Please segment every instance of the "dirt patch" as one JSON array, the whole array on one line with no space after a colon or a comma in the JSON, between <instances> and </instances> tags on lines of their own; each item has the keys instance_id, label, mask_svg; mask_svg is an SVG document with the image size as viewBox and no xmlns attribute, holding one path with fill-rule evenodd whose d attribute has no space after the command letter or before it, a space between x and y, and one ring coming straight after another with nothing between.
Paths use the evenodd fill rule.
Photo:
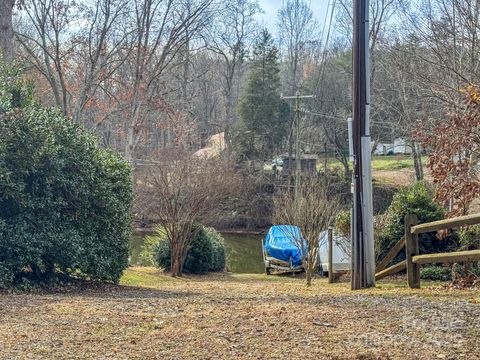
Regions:
<instances>
[{"instance_id":1,"label":"dirt patch","mask_svg":"<svg viewBox=\"0 0 480 360\"><path fill-rule=\"evenodd\" d=\"M126 273L122 283L145 286L111 286L68 293L38 294L0 294L0 341L2 358L32 358L197 359L319 359L432 359L439 358L462 359L480 359L480 306L474 302L480 294L472 291L448 291L438 285L417 290L405 289L403 283L393 284L385 283L377 289L350 293L347 283L330 285L323 280L316 279L312 288L306 289L303 279L257 275L219 275L171 279L152 269L133 269Z\"/></svg>"},{"instance_id":2,"label":"dirt patch","mask_svg":"<svg viewBox=\"0 0 480 360\"><path fill-rule=\"evenodd\" d=\"M414 169L407 168L409 169L389 170L373 170L372 173L373 178L380 183L395 186L407 186L415 182L415 173ZM424 172L425 180L429 182L434 182L429 170L424 166Z\"/></svg>"}]
</instances>

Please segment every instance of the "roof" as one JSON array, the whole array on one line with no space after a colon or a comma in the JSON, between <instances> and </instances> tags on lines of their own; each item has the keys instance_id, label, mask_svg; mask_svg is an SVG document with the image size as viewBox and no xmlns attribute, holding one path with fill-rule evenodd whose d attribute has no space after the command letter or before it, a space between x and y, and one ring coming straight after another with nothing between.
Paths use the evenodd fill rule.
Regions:
<instances>
[{"instance_id":1,"label":"roof","mask_svg":"<svg viewBox=\"0 0 480 360\"><path fill-rule=\"evenodd\" d=\"M224 131L213 135L208 139L206 147L202 148L195 152L192 156L196 157L209 159L219 155L226 147L224 136Z\"/></svg>"}]
</instances>

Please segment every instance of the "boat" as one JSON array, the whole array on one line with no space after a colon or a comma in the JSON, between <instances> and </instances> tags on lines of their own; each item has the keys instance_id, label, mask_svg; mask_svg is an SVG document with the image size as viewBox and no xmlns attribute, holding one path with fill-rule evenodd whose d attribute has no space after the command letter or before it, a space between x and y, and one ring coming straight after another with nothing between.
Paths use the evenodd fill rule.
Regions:
<instances>
[{"instance_id":1,"label":"boat","mask_svg":"<svg viewBox=\"0 0 480 360\"><path fill-rule=\"evenodd\" d=\"M277 225L271 227L267 233L262 243L263 260L264 260L266 274L270 274L271 269L275 269L294 272L303 269L303 259L306 252L306 243L302 236L300 228L296 226L288 225Z\"/></svg>"},{"instance_id":2,"label":"boat","mask_svg":"<svg viewBox=\"0 0 480 360\"><path fill-rule=\"evenodd\" d=\"M339 234L334 231L333 234L333 247L332 256L334 272L342 273L351 270L351 245L350 240ZM329 271L328 258L328 231L322 231L319 236L319 257L318 262L319 266L318 270L322 275L327 276Z\"/></svg>"}]
</instances>

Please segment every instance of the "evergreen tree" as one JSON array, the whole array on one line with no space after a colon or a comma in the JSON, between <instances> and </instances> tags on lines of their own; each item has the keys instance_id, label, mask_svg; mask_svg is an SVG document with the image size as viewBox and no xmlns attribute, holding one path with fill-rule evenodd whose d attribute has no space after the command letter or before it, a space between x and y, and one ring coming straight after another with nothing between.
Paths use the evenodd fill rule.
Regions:
<instances>
[{"instance_id":1,"label":"evergreen tree","mask_svg":"<svg viewBox=\"0 0 480 360\"><path fill-rule=\"evenodd\" d=\"M237 152L245 159L267 159L282 149L281 145L287 134L288 129L289 105L280 98L280 81L278 59L278 50L273 44L272 37L267 30L263 30L253 52L249 75L245 89L239 104L238 111L240 119L236 129L235 143Z\"/></svg>"}]
</instances>

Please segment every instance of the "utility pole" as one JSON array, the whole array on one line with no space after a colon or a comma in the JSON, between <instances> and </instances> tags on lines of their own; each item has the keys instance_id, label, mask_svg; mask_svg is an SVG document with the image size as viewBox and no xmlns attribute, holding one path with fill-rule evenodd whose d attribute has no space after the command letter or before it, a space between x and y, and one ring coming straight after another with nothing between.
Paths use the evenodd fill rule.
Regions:
<instances>
[{"instance_id":1,"label":"utility pole","mask_svg":"<svg viewBox=\"0 0 480 360\"><path fill-rule=\"evenodd\" d=\"M294 181L295 179L294 185L295 199L298 199L299 194L301 171L301 165L300 142L300 99L311 98L315 98L315 95L299 95L298 90L294 96L285 96L281 95L281 99L295 99L295 160L295 176ZM289 159L289 165L291 160Z\"/></svg>"},{"instance_id":2,"label":"utility pole","mask_svg":"<svg viewBox=\"0 0 480 360\"><path fill-rule=\"evenodd\" d=\"M354 175L353 182L354 194L352 224L352 275L351 286L352 290L375 286L375 273L373 227L373 218L371 164L371 147L369 118L370 106L370 82L369 59L369 0L354 0L353 19L354 23L353 44L353 122L352 126L354 162Z\"/></svg>"}]
</instances>

